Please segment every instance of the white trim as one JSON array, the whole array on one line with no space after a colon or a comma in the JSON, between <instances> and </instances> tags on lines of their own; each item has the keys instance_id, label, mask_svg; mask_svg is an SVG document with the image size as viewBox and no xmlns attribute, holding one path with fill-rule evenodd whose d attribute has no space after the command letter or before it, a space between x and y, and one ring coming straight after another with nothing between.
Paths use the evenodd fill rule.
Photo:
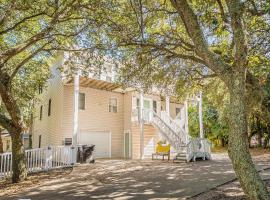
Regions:
<instances>
[{"instance_id":1,"label":"white trim","mask_svg":"<svg viewBox=\"0 0 270 200\"><path fill-rule=\"evenodd\" d=\"M72 143L73 145L77 145L78 136L79 128L79 107L78 109L79 101L79 92L80 88L79 85L80 79L79 74L76 74L74 77L73 99L73 126Z\"/></svg>"}]
</instances>

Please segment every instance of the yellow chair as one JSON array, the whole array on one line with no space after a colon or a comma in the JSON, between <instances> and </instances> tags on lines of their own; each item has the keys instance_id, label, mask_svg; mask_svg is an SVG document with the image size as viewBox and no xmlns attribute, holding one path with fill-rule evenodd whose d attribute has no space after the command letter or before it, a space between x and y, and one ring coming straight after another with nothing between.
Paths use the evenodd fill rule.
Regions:
<instances>
[{"instance_id":1,"label":"yellow chair","mask_svg":"<svg viewBox=\"0 0 270 200\"><path fill-rule=\"evenodd\" d=\"M159 143L158 141L156 148L156 152L152 154L152 160L154 160L154 156L157 160L158 158L158 156L162 156L162 160L164 160L164 157L167 156L169 161L170 159L170 144L167 145L160 141Z\"/></svg>"}]
</instances>

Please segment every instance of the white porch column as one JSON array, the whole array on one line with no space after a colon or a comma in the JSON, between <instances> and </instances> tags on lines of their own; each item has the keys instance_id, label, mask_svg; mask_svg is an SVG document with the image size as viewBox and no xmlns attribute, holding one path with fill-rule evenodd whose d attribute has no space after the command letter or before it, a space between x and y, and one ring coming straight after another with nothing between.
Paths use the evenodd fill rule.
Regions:
<instances>
[{"instance_id":1,"label":"white porch column","mask_svg":"<svg viewBox=\"0 0 270 200\"><path fill-rule=\"evenodd\" d=\"M140 159L143 159L144 157L144 120L143 116L144 112L143 114L144 110L143 112L144 104L143 93L144 92L140 91L140 99L139 97L140 101L139 112L140 120L139 118L140 122L139 120L140 126Z\"/></svg>"},{"instance_id":2,"label":"white porch column","mask_svg":"<svg viewBox=\"0 0 270 200\"><path fill-rule=\"evenodd\" d=\"M170 117L170 96L167 95L166 98L166 112Z\"/></svg>"},{"instance_id":3,"label":"white porch column","mask_svg":"<svg viewBox=\"0 0 270 200\"><path fill-rule=\"evenodd\" d=\"M202 105L202 92L200 92L199 95L199 120L200 134L200 138L204 138L203 122Z\"/></svg>"},{"instance_id":4,"label":"white porch column","mask_svg":"<svg viewBox=\"0 0 270 200\"><path fill-rule=\"evenodd\" d=\"M75 74L77 75L74 75L74 87L73 104L73 135L72 143L73 145L77 145L78 131L78 120L79 104L79 74Z\"/></svg>"},{"instance_id":5,"label":"white porch column","mask_svg":"<svg viewBox=\"0 0 270 200\"><path fill-rule=\"evenodd\" d=\"M187 99L184 103L185 117L185 126L184 126L186 134L187 134L186 137L186 139L187 143L189 138L189 134L188 119L188 103Z\"/></svg>"}]
</instances>

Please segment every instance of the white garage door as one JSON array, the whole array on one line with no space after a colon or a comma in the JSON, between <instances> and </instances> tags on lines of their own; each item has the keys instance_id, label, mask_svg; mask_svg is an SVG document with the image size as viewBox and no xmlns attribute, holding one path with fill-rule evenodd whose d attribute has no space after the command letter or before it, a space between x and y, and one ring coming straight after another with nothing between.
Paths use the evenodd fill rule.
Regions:
<instances>
[{"instance_id":1,"label":"white garage door","mask_svg":"<svg viewBox=\"0 0 270 200\"><path fill-rule=\"evenodd\" d=\"M110 146L111 148L110 141L110 133L108 132L99 132L85 131L81 131L80 134L79 140L79 144L85 144L89 145L94 144L95 146L94 156L97 158L109 158L110 156Z\"/></svg>"}]
</instances>

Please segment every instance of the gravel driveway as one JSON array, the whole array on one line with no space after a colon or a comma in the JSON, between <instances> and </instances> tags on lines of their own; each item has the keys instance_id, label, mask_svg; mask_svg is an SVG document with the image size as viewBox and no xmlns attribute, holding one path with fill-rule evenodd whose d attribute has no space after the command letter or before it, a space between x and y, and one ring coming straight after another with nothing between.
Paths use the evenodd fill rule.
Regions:
<instances>
[{"instance_id":1,"label":"gravel driveway","mask_svg":"<svg viewBox=\"0 0 270 200\"><path fill-rule=\"evenodd\" d=\"M22 184L26 185L24 188L19 185L17 189L4 189L0 190L0 199L10 200L23 199L42 200L41 199L65 200L100 199L177 199L184 199L202 192L233 179L235 176L230 162L226 154L213 154L213 161L199 161L191 163L175 163L157 160L158 161L147 160L143 161L135 160L97 160L95 164L86 164L77 166L69 173L58 175L51 175L44 179L34 178L34 181L30 181ZM258 168L267 167L269 161L268 157L256 157Z\"/></svg>"}]
</instances>

